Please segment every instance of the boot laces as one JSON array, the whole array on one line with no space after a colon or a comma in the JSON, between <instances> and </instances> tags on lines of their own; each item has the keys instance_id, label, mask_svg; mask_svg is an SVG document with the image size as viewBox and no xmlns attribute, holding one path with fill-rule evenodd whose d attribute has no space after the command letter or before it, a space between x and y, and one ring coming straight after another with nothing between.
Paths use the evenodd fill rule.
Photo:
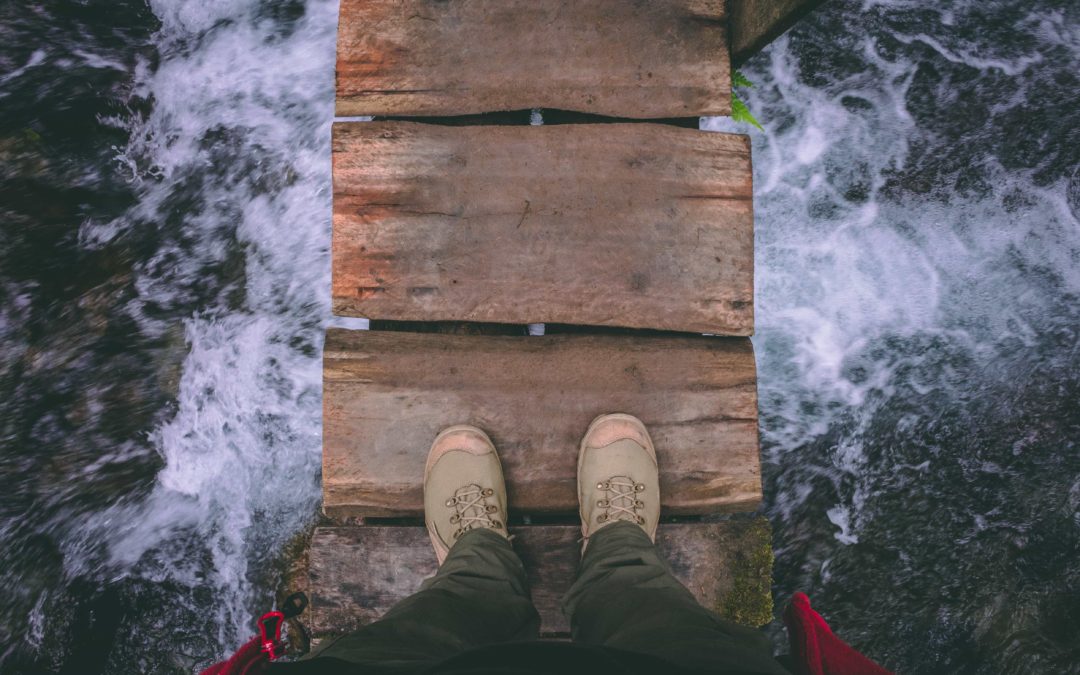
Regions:
<instances>
[{"instance_id":1,"label":"boot laces","mask_svg":"<svg viewBox=\"0 0 1080 675\"><path fill-rule=\"evenodd\" d=\"M637 513L646 506L638 497L638 493L643 492L646 488L645 484L635 482L632 478L625 476L615 476L597 484L597 489L603 491L606 496L597 501L597 506L605 510L597 516L597 522L604 523L610 521L623 520L635 522L639 525L645 525L645 518Z\"/></svg>"},{"instance_id":2,"label":"boot laces","mask_svg":"<svg viewBox=\"0 0 1080 675\"><path fill-rule=\"evenodd\" d=\"M483 527L496 529L502 527L502 523L495 517L499 508L494 504L489 504L487 499L495 494L491 488L482 488L474 483L458 489L453 496L446 501L445 505L455 510L454 514L450 516L450 523L459 525L453 535L455 539L461 536L464 532L477 527Z\"/></svg>"}]
</instances>

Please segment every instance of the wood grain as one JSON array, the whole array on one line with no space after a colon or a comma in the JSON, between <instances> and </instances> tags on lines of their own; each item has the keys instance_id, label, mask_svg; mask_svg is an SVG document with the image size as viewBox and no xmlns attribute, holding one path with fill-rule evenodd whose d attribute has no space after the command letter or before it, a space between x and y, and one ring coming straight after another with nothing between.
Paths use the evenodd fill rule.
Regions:
<instances>
[{"instance_id":1,"label":"wood grain","mask_svg":"<svg viewBox=\"0 0 1080 675\"><path fill-rule=\"evenodd\" d=\"M417 115L440 116L535 108L557 108L633 119L730 114L730 69L724 0L411 0L341 0L339 21L336 77L337 115Z\"/></svg>"},{"instance_id":2,"label":"wood grain","mask_svg":"<svg viewBox=\"0 0 1080 675\"><path fill-rule=\"evenodd\" d=\"M421 582L435 573L438 567L425 528L417 526L389 526L318 527L312 539L310 565L311 630L318 637L349 632L380 618L395 603L419 590ZM743 520L712 523L661 524L656 542L678 578L704 606L714 610L721 608L735 581L741 558L769 543L760 541L752 522ZM565 634L570 630L559 604L574 578L580 556L580 529L572 524L512 527L515 548L526 568L532 599L540 614L543 634Z\"/></svg>"},{"instance_id":3,"label":"wood grain","mask_svg":"<svg viewBox=\"0 0 1080 675\"><path fill-rule=\"evenodd\" d=\"M422 515L422 473L429 446L439 430L452 424L471 423L489 432L499 451L507 481L510 506L517 514L576 514L576 465L579 442L592 418L610 411L638 415L648 427L660 458L662 505L668 515L756 509L761 497L754 356L750 341L744 338L674 337L637 337L614 335L565 335L518 337L397 333L329 329L324 350L323 488L325 513L333 517Z\"/></svg>"},{"instance_id":4,"label":"wood grain","mask_svg":"<svg viewBox=\"0 0 1080 675\"><path fill-rule=\"evenodd\" d=\"M704 132L653 124L609 124L503 127L449 127L403 122L335 124L333 144L333 304L336 314L403 321L470 321L514 324L543 322L661 329L728 335L751 335L753 330L753 225L750 147L746 136Z\"/></svg>"}]
</instances>

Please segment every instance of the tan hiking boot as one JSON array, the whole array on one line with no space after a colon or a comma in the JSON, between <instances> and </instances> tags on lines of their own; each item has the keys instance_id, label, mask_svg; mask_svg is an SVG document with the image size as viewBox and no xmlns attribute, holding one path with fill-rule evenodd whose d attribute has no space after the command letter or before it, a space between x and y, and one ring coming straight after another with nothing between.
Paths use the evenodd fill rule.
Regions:
<instances>
[{"instance_id":1,"label":"tan hiking boot","mask_svg":"<svg viewBox=\"0 0 1080 675\"><path fill-rule=\"evenodd\" d=\"M495 448L488 436L480 429L466 424L447 428L438 434L430 450L424 473L424 499L426 524L439 564L443 563L451 547L464 532L478 528L489 528L508 538L506 526L507 500L502 468Z\"/></svg>"},{"instance_id":2,"label":"tan hiking boot","mask_svg":"<svg viewBox=\"0 0 1080 675\"><path fill-rule=\"evenodd\" d=\"M581 443L578 467L578 493L585 546L590 536L599 529L612 523L625 520L640 525L654 542L660 513L659 476L655 450L644 424L636 417L625 414L601 415L592 422Z\"/></svg>"}]
</instances>

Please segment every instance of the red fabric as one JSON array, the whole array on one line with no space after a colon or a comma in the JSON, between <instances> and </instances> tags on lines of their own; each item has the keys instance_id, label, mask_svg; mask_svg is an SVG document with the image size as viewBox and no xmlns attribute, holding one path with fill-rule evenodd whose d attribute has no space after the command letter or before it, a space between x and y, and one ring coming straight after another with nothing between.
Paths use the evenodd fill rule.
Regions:
<instances>
[{"instance_id":1,"label":"red fabric","mask_svg":"<svg viewBox=\"0 0 1080 675\"><path fill-rule=\"evenodd\" d=\"M267 667L270 662L266 654L262 650L262 644L259 637L255 637L246 643L228 660L216 664L202 671L201 675L260 675L267 672Z\"/></svg>"},{"instance_id":2,"label":"red fabric","mask_svg":"<svg viewBox=\"0 0 1080 675\"><path fill-rule=\"evenodd\" d=\"M800 675L891 675L890 671L884 669L855 650L835 635L820 614L811 608L810 600L804 593L796 592L785 612L784 621L788 630L791 657Z\"/></svg>"}]
</instances>

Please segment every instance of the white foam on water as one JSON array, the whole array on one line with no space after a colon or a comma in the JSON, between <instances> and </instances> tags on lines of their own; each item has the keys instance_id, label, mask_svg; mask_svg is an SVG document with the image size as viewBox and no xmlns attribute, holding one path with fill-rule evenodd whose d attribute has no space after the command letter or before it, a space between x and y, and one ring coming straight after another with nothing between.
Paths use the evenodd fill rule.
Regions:
<instances>
[{"instance_id":1,"label":"white foam on water","mask_svg":"<svg viewBox=\"0 0 1080 675\"><path fill-rule=\"evenodd\" d=\"M787 452L797 452L827 434L836 418L856 419L856 424L831 451L832 478L844 500L826 513L842 543L855 543L873 490L862 453L863 424L871 419L868 394L887 401L898 368L918 361L922 355L871 349L888 338L939 335L964 345L975 355L992 353L992 345L1011 338L1031 346L1038 337L1031 320L1046 317L1062 294L1080 292L1080 225L1068 207L1064 182L1039 188L1026 173L990 165L995 182L991 196L952 196L949 201L913 196L897 201L879 197L889 170L905 166L913 143L934 131L919 128L907 108L907 97L918 63L880 56L878 45L868 38L860 46L871 68L825 88L808 86L796 75L798 66L784 38L770 47L768 62L746 72L758 87L739 92L766 127L762 133L724 118L702 118L702 129L748 133L753 139L756 230L756 337L765 461L779 463ZM1038 55L976 60L930 43L947 61L960 58L976 68L1016 73L1039 61ZM789 517L810 495L803 485L786 485L780 494L768 495L780 517ZM1052 16L1029 20L1064 40L1071 40ZM949 386L946 372L939 378L913 383L917 391ZM1024 195L1026 204L1009 212L1002 204L1008 194ZM1045 269L1053 281L1028 273L1024 269ZM862 106L845 106L844 98L862 100ZM854 186L862 198L847 193Z\"/></svg>"},{"instance_id":2,"label":"white foam on water","mask_svg":"<svg viewBox=\"0 0 1080 675\"><path fill-rule=\"evenodd\" d=\"M139 298L129 308L147 334L159 335L172 327L146 309L155 303L185 302L197 297L203 268L227 263L239 244L243 251L243 301L239 306L224 293L206 302L183 325L189 351L182 366L176 413L150 436L164 462L151 496L140 504L120 504L100 515L90 528L108 532L110 555L119 575L137 567L142 575L176 580L191 587L210 586L216 600L222 648L232 647L250 635L252 614L270 608L272 589L255 587L251 581L280 554L285 541L313 519L320 497L322 332L330 319L329 229L330 225L329 127L333 114L333 79L337 0L310 1L290 33L282 33L282 21L260 16L265 3L240 0L152 0L150 5L163 24L157 39L162 57L157 69L140 68L137 92L155 100L149 117L132 129L132 141L118 160L131 168L142 192L139 204L123 218L110 223L87 223L79 236L89 248L170 216L180 222L181 236L170 239L138 271ZM186 180L208 173L215 177L198 185L198 208L178 216L171 205ZM168 546L171 538L194 532L210 554L211 569L200 568L198 552ZM332 324L366 328L366 320L334 320Z\"/></svg>"},{"instance_id":3,"label":"white foam on water","mask_svg":"<svg viewBox=\"0 0 1080 675\"><path fill-rule=\"evenodd\" d=\"M858 537L850 534L851 522L851 513L849 508L841 506L837 506L827 510L827 516L831 522L839 528L839 532L834 534L835 538L845 544L849 544L858 543Z\"/></svg>"},{"instance_id":4,"label":"white foam on water","mask_svg":"<svg viewBox=\"0 0 1080 675\"><path fill-rule=\"evenodd\" d=\"M895 38L905 44L919 42L930 47L947 60L953 63L961 64L983 70L999 70L1008 76L1017 76L1025 72L1028 68L1041 62L1043 58L1038 54L1013 60L979 58L975 53L967 50L961 50L955 51L946 47L938 40L928 35L922 33L913 35L894 34Z\"/></svg>"},{"instance_id":5,"label":"white foam on water","mask_svg":"<svg viewBox=\"0 0 1080 675\"><path fill-rule=\"evenodd\" d=\"M8 72L0 77L0 85L20 77L29 70L45 62L47 54L45 50L37 49L30 55L25 64ZM0 91L0 98L9 94L6 92Z\"/></svg>"}]
</instances>

